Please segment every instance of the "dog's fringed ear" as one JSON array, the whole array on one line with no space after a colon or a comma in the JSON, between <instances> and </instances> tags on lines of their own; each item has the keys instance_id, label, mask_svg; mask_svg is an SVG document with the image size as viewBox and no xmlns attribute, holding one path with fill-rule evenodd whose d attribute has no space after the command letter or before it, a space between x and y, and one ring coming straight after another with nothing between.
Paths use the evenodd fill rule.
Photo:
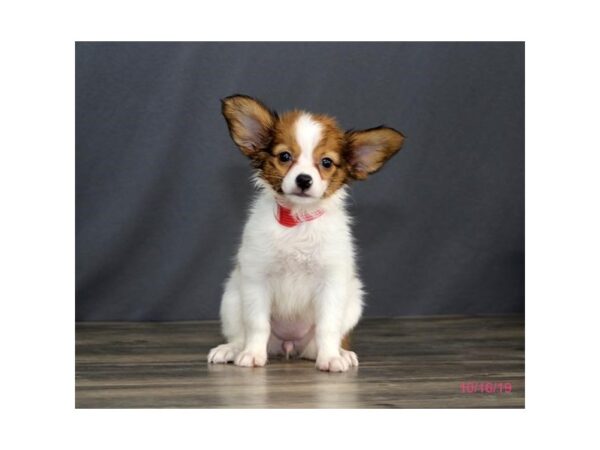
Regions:
<instances>
[{"instance_id":1,"label":"dog's fringed ear","mask_svg":"<svg viewBox=\"0 0 600 450\"><path fill-rule=\"evenodd\" d=\"M226 119L231 137L245 155L251 158L255 157L270 144L272 137L272 132L275 121L275 114L259 101L250 97L242 95L233 95L222 100L222 113Z\"/></svg>"},{"instance_id":2,"label":"dog's fringed ear","mask_svg":"<svg viewBox=\"0 0 600 450\"><path fill-rule=\"evenodd\" d=\"M373 173L380 169L386 161L399 151L403 144L405 138L403 134L391 128L385 127L379 127L361 131L348 131L345 135L345 158L349 166L349 172L351 177L357 180L364 180L368 175Z\"/></svg>"}]
</instances>

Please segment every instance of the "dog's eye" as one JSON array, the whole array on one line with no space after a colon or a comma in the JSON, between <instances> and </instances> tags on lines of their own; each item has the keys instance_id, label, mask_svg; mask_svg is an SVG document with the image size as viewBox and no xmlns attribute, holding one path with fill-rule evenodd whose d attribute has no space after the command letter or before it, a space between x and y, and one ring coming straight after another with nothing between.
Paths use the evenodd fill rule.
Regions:
<instances>
[{"instance_id":1,"label":"dog's eye","mask_svg":"<svg viewBox=\"0 0 600 450\"><path fill-rule=\"evenodd\" d=\"M329 158L325 157L326 158L322 158L321 163L321 165L325 168L329 168L333 165L333 161Z\"/></svg>"},{"instance_id":2,"label":"dog's eye","mask_svg":"<svg viewBox=\"0 0 600 450\"><path fill-rule=\"evenodd\" d=\"M283 162L287 162L291 161L292 157L292 155L288 152L283 152L278 155L280 161Z\"/></svg>"}]
</instances>

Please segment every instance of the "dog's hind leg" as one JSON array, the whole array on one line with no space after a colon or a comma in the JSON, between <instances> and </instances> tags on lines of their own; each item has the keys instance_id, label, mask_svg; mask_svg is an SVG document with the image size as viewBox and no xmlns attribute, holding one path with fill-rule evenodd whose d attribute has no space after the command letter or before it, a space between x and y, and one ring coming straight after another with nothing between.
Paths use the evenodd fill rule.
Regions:
<instances>
[{"instance_id":1,"label":"dog's hind leg","mask_svg":"<svg viewBox=\"0 0 600 450\"><path fill-rule=\"evenodd\" d=\"M341 356L344 358L350 367L354 367L358 366L358 358L355 352L350 350L350 333L362 315L363 303L363 293L362 284L358 278L354 278L350 284L350 290L346 310L346 314L342 325L344 337L342 340L340 351Z\"/></svg>"},{"instance_id":2,"label":"dog's hind leg","mask_svg":"<svg viewBox=\"0 0 600 450\"><path fill-rule=\"evenodd\" d=\"M239 270L236 268L229 279L226 283L221 305L220 313L222 326L222 331L228 342L218 346L210 350L207 359L209 363L225 363L232 362L244 346L244 328L242 316L241 300L239 286Z\"/></svg>"}]
</instances>

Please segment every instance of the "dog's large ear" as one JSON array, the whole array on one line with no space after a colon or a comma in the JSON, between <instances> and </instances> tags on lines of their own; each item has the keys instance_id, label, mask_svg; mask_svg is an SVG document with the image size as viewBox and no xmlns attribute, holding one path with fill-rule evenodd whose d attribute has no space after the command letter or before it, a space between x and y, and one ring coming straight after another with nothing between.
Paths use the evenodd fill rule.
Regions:
<instances>
[{"instance_id":1,"label":"dog's large ear","mask_svg":"<svg viewBox=\"0 0 600 450\"><path fill-rule=\"evenodd\" d=\"M348 131L345 135L345 158L349 166L350 176L357 180L362 180L382 167L384 163L400 150L404 141L404 135L396 130L386 127L379 127L361 131Z\"/></svg>"},{"instance_id":2,"label":"dog's large ear","mask_svg":"<svg viewBox=\"0 0 600 450\"><path fill-rule=\"evenodd\" d=\"M259 101L250 97L242 95L233 95L222 100L222 113L226 119L231 137L245 155L252 158L267 147L271 141L272 137L273 126L275 122L275 114Z\"/></svg>"}]
</instances>

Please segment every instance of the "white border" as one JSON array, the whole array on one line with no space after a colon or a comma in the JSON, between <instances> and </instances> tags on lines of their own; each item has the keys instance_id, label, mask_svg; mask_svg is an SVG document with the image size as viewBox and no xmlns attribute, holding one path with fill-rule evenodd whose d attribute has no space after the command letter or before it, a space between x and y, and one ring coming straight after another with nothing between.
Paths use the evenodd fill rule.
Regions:
<instances>
[{"instance_id":1,"label":"white border","mask_svg":"<svg viewBox=\"0 0 600 450\"><path fill-rule=\"evenodd\" d=\"M86 448L179 448L183 445L321 447L353 445L367 447L379 442L388 446L518 448L533 444L577 447L594 440L596 385L598 294L599 217L598 212L599 147L597 133L599 88L597 16L591 2L414 2L295 2L225 1L218 5L199 2L110 2L16 2L2 6L1 133L0 193L2 202L2 301L4 316L2 331L4 405L3 448L82 445ZM455 410L429 411L259 411L169 410L82 411L73 409L74 339L74 44L75 40L526 40L526 93L526 215L527 409L506 411Z\"/></svg>"}]
</instances>

